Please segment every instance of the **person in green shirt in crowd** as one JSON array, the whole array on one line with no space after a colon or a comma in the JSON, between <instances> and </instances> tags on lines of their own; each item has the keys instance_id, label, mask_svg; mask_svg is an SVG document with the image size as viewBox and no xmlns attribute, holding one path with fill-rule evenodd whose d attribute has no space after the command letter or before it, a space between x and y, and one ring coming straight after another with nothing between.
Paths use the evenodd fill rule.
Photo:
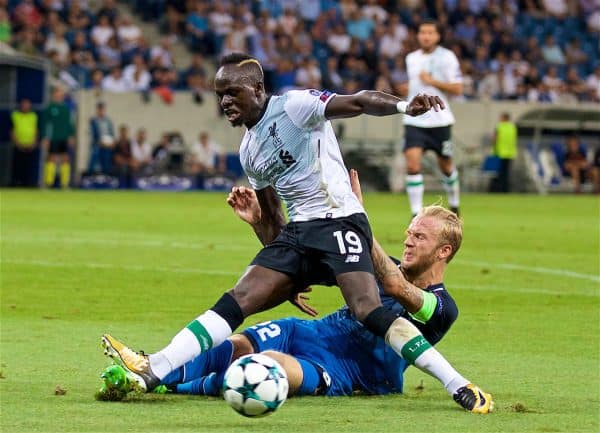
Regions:
<instances>
[{"instance_id":1,"label":"person in green shirt in crowd","mask_svg":"<svg viewBox=\"0 0 600 433\"><path fill-rule=\"evenodd\" d=\"M20 100L19 109L13 111L10 118L11 122L11 138L13 145L13 172L12 174L13 186L21 186L30 187L36 185L36 165L38 162L39 155L37 151L38 135L38 117L36 113L31 110L31 103L29 99L24 98Z\"/></svg>"},{"instance_id":2,"label":"person in green shirt in crowd","mask_svg":"<svg viewBox=\"0 0 600 433\"><path fill-rule=\"evenodd\" d=\"M64 102L65 96L65 92L63 88L59 87L55 87L52 92L52 97L51 101L42 114L42 124L41 131L43 148L47 151L47 156L44 173L44 177L46 186L50 187L54 184L57 170L57 164L60 164L60 183L62 188L68 188L70 181L70 168L69 150L74 144L74 128L71 116L70 110Z\"/></svg>"}]
</instances>

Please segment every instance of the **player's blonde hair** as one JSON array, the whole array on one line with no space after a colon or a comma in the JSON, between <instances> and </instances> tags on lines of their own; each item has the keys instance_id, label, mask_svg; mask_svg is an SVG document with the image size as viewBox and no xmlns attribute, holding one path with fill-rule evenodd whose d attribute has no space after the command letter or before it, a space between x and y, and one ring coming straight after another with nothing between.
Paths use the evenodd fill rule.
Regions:
<instances>
[{"instance_id":1,"label":"player's blonde hair","mask_svg":"<svg viewBox=\"0 0 600 433\"><path fill-rule=\"evenodd\" d=\"M439 245L449 244L452 248L452 251L445 262L449 263L458 251L461 245L463 232L462 222L458 216L453 212L439 205L431 205L425 207L419 212L417 216L430 217L437 219L440 223L440 231L438 235L438 239Z\"/></svg>"}]
</instances>

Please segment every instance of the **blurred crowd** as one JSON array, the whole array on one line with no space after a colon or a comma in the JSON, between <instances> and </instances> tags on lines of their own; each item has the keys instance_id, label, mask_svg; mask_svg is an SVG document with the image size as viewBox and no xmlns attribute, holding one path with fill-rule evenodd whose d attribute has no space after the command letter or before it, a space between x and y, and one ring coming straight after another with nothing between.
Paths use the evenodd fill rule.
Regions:
<instances>
[{"instance_id":1,"label":"blurred crowd","mask_svg":"<svg viewBox=\"0 0 600 433\"><path fill-rule=\"evenodd\" d=\"M408 84L403 57L417 48L416 28L423 19L435 18L443 28L442 44L454 51L461 62L465 85L464 99L505 99L543 102L600 101L600 4L594 0L202 0L124 0L140 19L156 23L163 35L155 44L148 44L138 24L112 0L0 0L0 41L28 54L42 54L51 59L57 76L73 87L96 88L114 92L154 90L170 103L173 90L190 89L200 103L208 82L205 62L214 62L223 54L235 51L247 52L258 58L264 66L268 89L276 93L295 87L327 88L333 91L348 93L369 88L405 96ZM176 64L172 50L173 43L185 43L194 54L189 65Z\"/></svg>"},{"instance_id":2,"label":"blurred crowd","mask_svg":"<svg viewBox=\"0 0 600 433\"><path fill-rule=\"evenodd\" d=\"M118 130L107 113L105 102L97 102L95 115L89 120L90 140L90 156L86 175L100 174L118 177L125 186L131 186L133 178L139 176L152 176L164 174L185 175L199 177L218 175L226 175L226 159L220 145L212 139L207 131L201 131L193 142L187 144L179 131L164 132L157 143L150 143L145 128L141 127L134 132L125 124L118 125Z\"/></svg>"}]
</instances>

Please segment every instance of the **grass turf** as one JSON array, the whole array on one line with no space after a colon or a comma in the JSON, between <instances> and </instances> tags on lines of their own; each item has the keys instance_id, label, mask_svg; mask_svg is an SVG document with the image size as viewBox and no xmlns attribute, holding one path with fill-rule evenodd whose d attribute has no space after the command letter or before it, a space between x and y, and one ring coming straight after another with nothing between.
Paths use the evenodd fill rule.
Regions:
<instances>
[{"instance_id":1,"label":"grass turf","mask_svg":"<svg viewBox=\"0 0 600 433\"><path fill-rule=\"evenodd\" d=\"M259 246L250 229L230 213L223 194L167 194L116 192L100 193L2 190L1 195L1 263L0 430L4 432L88 432L111 431L168 432L350 432L412 431L417 432L593 432L600 431L599 314L599 198L586 196L506 196L464 195L465 236L462 249L448 269L446 283L461 309L459 319L438 349L465 375L495 395L497 412L487 417L462 412L436 381L414 369L408 369L404 396L333 398L297 398L289 400L276 414L259 420L246 419L234 413L220 398L150 395L122 403L97 402L92 397L101 384L99 374L107 362L99 348L99 336L107 331L148 352L161 348L186 323L213 303L223 290L233 285ZM375 234L390 254L401 255L403 231L409 218L405 196L372 193L365 198ZM342 304L337 288L316 288L311 301L323 315ZM298 314L289 304L248 319L246 325L267 319Z\"/></svg>"}]
</instances>

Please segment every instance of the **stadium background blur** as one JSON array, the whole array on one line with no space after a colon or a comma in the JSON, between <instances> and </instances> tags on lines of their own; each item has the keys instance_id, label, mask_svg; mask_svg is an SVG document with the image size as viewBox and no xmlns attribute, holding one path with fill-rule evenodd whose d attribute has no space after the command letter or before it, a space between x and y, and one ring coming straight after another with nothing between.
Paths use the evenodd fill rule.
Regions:
<instances>
[{"instance_id":1,"label":"stadium background blur","mask_svg":"<svg viewBox=\"0 0 600 433\"><path fill-rule=\"evenodd\" d=\"M73 114L77 135L71 157L74 167L71 185L89 188L135 187L145 189L226 189L243 177L235 154L241 131L228 128L220 113L211 90L212 79L219 56L234 51L248 52L258 58L264 66L267 89L278 94L291 88L324 88L344 94L371 88L406 97L407 85L404 56L417 48L416 30L422 19L435 18L442 27L442 44L455 52L461 63L465 86L464 96L452 101L457 120L453 135L458 149L457 159L465 191L487 190L498 169L491 138L500 113L509 111L519 130L519 157L512 174L513 191L570 191L572 187L563 165L566 137L576 132L582 152L592 168L600 143L600 5L595 0L507 0L498 2L482 0L400 0L396 1L316 0L209 1L205 0L0 0L0 78L4 95L0 99L0 152L3 158L1 184L10 184L15 175L11 171L10 114L22 98L32 99L34 111L41 112L48 102L51 86L63 86L68 92L66 103ZM399 191L403 189L402 129L399 118L366 118L335 123L348 164L361 169L368 188ZM123 170L88 167L93 146L90 124L98 102L103 102L116 132L121 124L129 129L125 147L131 147L140 129L146 129L147 140L154 149L151 164L137 164L131 151L118 157L115 148L108 146L109 160L122 162ZM210 131L213 158L220 159L211 168L199 167L194 147L200 131ZM429 164L427 180L435 190L435 164ZM163 140L165 161L156 161ZM591 192L591 169L583 179Z\"/></svg>"}]
</instances>

